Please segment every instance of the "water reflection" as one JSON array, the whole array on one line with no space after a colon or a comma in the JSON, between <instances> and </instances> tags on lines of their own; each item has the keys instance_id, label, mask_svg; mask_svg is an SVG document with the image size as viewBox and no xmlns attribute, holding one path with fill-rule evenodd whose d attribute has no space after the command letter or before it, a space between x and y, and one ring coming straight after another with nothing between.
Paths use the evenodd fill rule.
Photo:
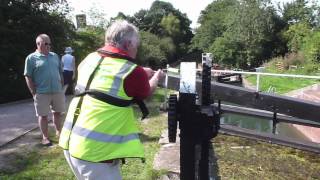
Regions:
<instances>
[{"instance_id":1,"label":"water reflection","mask_svg":"<svg viewBox=\"0 0 320 180\"><path fill-rule=\"evenodd\" d=\"M236 114L229 113L225 113L221 115L221 124L225 124L232 125L239 127L259 131L257 132L272 133L272 120L270 120L262 118L255 117ZM287 137L303 141L311 141L299 131L294 128L291 124L283 123L278 123L277 126L276 130L276 134L283 137Z\"/></svg>"}]
</instances>

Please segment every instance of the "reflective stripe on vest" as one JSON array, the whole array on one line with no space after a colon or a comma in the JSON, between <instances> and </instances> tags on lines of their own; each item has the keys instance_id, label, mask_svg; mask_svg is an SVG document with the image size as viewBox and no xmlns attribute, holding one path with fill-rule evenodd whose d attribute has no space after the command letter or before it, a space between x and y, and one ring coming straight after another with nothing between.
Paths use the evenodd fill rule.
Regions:
<instances>
[{"instance_id":1,"label":"reflective stripe on vest","mask_svg":"<svg viewBox=\"0 0 320 180\"><path fill-rule=\"evenodd\" d=\"M128 61L121 67L121 68L119 72L115 75L115 78L109 92L100 91L102 92L116 98L123 99L125 99L117 95L120 88L123 77L127 74L130 69L131 71L131 69L134 64ZM77 84L76 89L75 87L76 93L80 93L85 91L85 86L80 84ZM128 99L127 97L126 99Z\"/></svg>"},{"instance_id":2,"label":"reflective stripe on vest","mask_svg":"<svg viewBox=\"0 0 320 180\"><path fill-rule=\"evenodd\" d=\"M76 97L72 99L69 106L68 112L66 116L63 128L62 128L59 140L59 146L63 148L64 149L69 149L69 141L71 133L72 126L73 120L75 114L78 113L76 108L79 100L81 99L78 97Z\"/></svg>"},{"instance_id":3,"label":"reflective stripe on vest","mask_svg":"<svg viewBox=\"0 0 320 180\"><path fill-rule=\"evenodd\" d=\"M137 133L133 133L125 136L113 135L106 134L93 131L92 130L76 126L73 127L73 130L72 127L72 123L70 122L66 122L63 127L70 131L72 130L72 133L74 133L80 136L87 138L89 138L96 141L107 142L118 143L122 143L135 139L139 139L139 135Z\"/></svg>"}]
</instances>

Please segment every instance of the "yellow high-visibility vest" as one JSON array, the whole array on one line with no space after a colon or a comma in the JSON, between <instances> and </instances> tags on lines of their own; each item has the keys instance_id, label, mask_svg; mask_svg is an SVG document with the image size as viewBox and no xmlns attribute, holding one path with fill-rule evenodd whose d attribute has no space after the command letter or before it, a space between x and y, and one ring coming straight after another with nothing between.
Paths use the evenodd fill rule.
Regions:
<instances>
[{"instance_id":1,"label":"yellow high-visibility vest","mask_svg":"<svg viewBox=\"0 0 320 180\"><path fill-rule=\"evenodd\" d=\"M138 135L139 131L132 106L124 107L116 106L99 100L85 94L81 107L77 111L77 105L80 98L76 97L71 101L63 128L60 136L59 145L64 149L68 149L70 153L73 157L92 162L99 162L105 160L134 157L139 158L144 158L144 151ZM118 99L125 100L132 100L132 97L127 96L124 89L124 79L134 70L137 65L125 59L105 57L95 73L89 89L93 89ZM95 52L87 56L79 66L77 86L82 86L85 88L90 75L96 67L101 56ZM73 126L74 113L80 113L77 119Z\"/></svg>"}]
</instances>

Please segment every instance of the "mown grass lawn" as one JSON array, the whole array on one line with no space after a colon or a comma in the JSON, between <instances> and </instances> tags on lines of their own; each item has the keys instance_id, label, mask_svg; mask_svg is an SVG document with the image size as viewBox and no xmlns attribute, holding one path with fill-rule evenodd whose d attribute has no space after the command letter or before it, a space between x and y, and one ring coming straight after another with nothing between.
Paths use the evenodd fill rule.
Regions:
<instances>
[{"instance_id":1,"label":"mown grass lawn","mask_svg":"<svg viewBox=\"0 0 320 180\"><path fill-rule=\"evenodd\" d=\"M315 84L320 83L320 79L316 79L298 78L286 77L266 76L261 76L260 74L260 81L259 90L265 92L269 90L269 88L274 88L276 94L282 94L298 89ZM270 68L271 69L267 68L266 72L270 73L283 74L285 74L308 75L313 76L317 75L317 73L314 74L305 72L302 70L298 70L292 71L294 70L282 71L278 71L274 69ZM256 85L257 77L256 75L249 75L245 77L248 81L254 85Z\"/></svg>"},{"instance_id":2,"label":"mown grass lawn","mask_svg":"<svg viewBox=\"0 0 320 180\"><path fill-rule=\"evenodd\" d=\"M260 81L259 90L265 92L271 87L274 87L275 89L275 93L280 94L282 94L298 89L315 84L320 82L319 80L308 79L296 78L283 77L265 76L260 76ZM248 81L255 85L256 83L256 76L254 75L252 75L246 77L246 79L250 80Z\"/></svg>"}]
</instances>

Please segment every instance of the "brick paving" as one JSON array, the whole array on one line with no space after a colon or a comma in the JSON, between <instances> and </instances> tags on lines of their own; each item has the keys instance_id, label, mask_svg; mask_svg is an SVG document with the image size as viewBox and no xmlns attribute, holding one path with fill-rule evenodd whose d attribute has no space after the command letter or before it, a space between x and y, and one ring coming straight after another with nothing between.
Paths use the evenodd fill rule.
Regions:
<instances>
[{"instance_id":1,"label":"brick paving","mask_svg":"<svg viewBox=\"0 0 320 180\"><path fill-rule=\"evenodd\" d=\"M313 102L320 103L320 84L317 84L300 90L294 91L293 93L289 93L288 92L289 96L295 97L301 99L308 100ZM320 143L320 128L311 127L300 125L293 125L294 127L302 133L313 142L318 143Z\"/></svg>"}]
</instances>

